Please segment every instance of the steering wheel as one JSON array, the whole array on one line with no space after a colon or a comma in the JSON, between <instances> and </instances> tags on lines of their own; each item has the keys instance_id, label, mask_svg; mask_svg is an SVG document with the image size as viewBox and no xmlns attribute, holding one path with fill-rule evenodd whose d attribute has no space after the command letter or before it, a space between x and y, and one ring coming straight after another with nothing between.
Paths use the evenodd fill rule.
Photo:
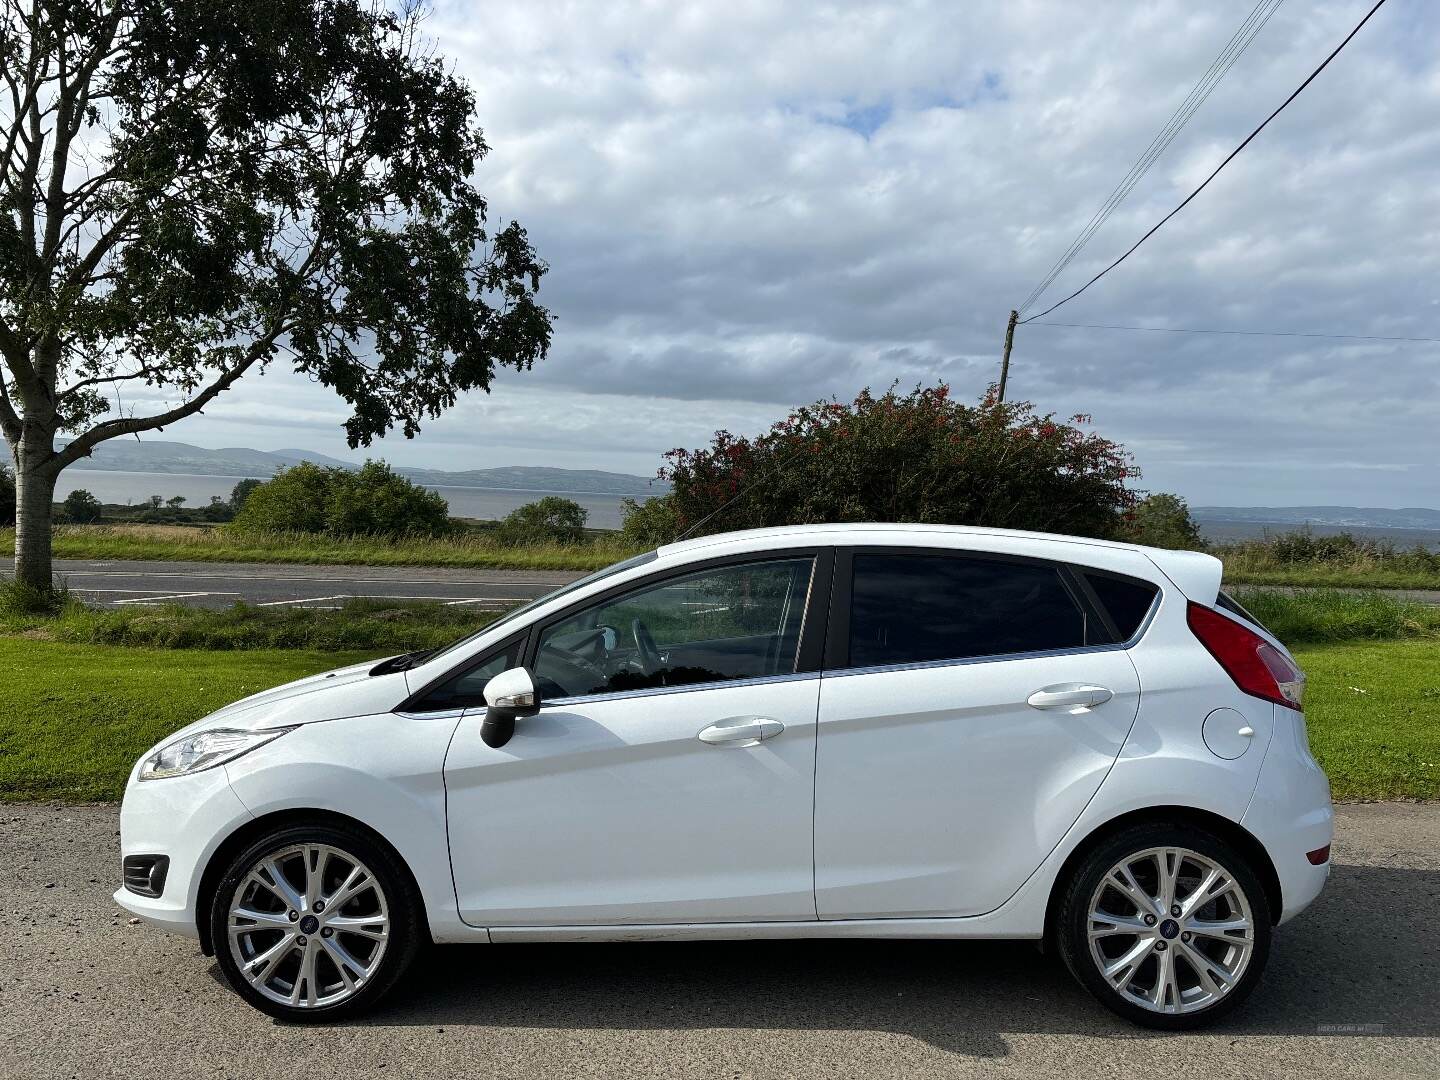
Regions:
<instances>
[{"instance_id":1,"label":"steering wheel","mask_svg":"<svg viewBox=\"0 0 1440 1080\"><path fill-rule=\"evenodd\" d=\"M665 665L653 635L640 618L634 618L631 623L631 634L645 675L653 675Z\"/></svg>"},{"instance_id":2,"label":"steering wheel","mask_svg":"<svg viewBox=\"0 0 1440 1080\"><path fill-rule=\"evenodd\" d=\"M537 678L554 686L557 690L544 689L554 696L568 696L599 692L609 684L609 677L600 668L583 657L567 649L548 642L542 646L536 667Z\"/></svg>"}]
</instances>

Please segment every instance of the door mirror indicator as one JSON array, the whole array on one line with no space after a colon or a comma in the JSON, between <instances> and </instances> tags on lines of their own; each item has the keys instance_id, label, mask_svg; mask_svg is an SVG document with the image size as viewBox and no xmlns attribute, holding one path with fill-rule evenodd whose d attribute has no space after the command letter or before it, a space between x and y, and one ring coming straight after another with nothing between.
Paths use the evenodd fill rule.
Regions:
<instances>
[{"instance_id":1,"label":"door mirror indicator","mask_svg":"<svg viewBox=\"0 0 1440 1080\"><path fill-rule=\"evenodd\" d=\"M488 747L502 748L513 736L516 719L535 715L540 710L540 695L532 674L526 667L515 667L497 674L486 683L483 693L487 704L486 715L481 727L481 737Z\"/></svg>"}]
</instances>

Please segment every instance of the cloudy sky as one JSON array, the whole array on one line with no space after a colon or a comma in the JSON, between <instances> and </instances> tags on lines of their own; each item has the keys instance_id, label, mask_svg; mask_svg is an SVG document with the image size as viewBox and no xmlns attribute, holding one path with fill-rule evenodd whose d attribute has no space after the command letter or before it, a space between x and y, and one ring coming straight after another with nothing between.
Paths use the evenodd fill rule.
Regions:
<instances>
[{"instance_id":1,"label":"cloudy sky","mask_svg":"<svg viewBox=\"0 0 1440 1080\"><path fill-rule=\"evenodd\" d=\"M499 216L521 220L551 268L540 295L559 318L552 357L530 374L506 373L411 442L393 436L371 451L396 463L454 468L531 463L652 474L666 448L701 445L716 427L755 433L793 404L870 387L946 380L960 397L977 397L996 376L1005 319L1070 242L1245 19L1254 0L786 3L775 0L557 4L531 0L441 0L426 27L474 86L491 153L478 178ZM1440 337L1440 11L1425 0L1391 0L1344 53L1201 197L1104 282L1051 316L1055 321ZM1121 332L1028 326L1018 332L1010 394L1062 414L1085 412L1135 453L1148 489L1178 491L1197 504L1440 506L1440 346ZM1348 32L1372 0L1288 0L1141 185L1048 294L1057 300L1121 252L1201 180ZM303 447L343 456L343 406L322 388L277 373L245 380L215 408L161 435L208 446Z\"/></svg>"}]
</instances>

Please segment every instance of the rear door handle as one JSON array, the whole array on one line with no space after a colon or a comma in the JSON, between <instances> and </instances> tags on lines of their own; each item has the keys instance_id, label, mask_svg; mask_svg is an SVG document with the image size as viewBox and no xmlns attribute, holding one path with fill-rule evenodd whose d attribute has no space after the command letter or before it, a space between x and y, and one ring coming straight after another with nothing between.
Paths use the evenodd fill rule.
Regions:
<instances>
[{"instance_id":1,"label":"rear door handle","mask_svg":"<svg viewBox=\"0 0 1440 1080\"><path fill-rule=\"evenodd\" d=\"M1030 706L1039 709L1066 709L1073 713L1082 713L1111 699L1113 695L1109 689L1102 686L1085 683L1068 683L1048 686L1034 692L1026 699Z\"/></svg>"},{"instance_id":2,"label":"rear door handle","mask_svg":"<svg viewBox=\"0 0 1440 1080\"><path fill-rule=\"evenodd\" d=\"M785 726L777 720L765 717L743 716L724 719L702 730L698 735L699 740L709 745L739 747L754 746L783 732Z\"/></svg>"}]
</instances>

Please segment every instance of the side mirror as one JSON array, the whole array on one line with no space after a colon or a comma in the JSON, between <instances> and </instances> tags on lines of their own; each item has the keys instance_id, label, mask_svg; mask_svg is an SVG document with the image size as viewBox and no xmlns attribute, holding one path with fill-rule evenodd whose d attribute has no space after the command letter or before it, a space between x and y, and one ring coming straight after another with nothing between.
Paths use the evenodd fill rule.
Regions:
<instances>
[{"instance_id":1,"label":"side mirror","mask_svg":"<svg viewBox=\"0 0 1440 1080\"><path fill-rule=\"evenodd\" d=\"M492 748L502 748L513 736L516 718L536 715L540 708L540 696L532 674L527 668L517 667L501 672L486 683L483 693L487 704L487 712L481 728L481 739Z\"/></svg>"}]
</instances>

